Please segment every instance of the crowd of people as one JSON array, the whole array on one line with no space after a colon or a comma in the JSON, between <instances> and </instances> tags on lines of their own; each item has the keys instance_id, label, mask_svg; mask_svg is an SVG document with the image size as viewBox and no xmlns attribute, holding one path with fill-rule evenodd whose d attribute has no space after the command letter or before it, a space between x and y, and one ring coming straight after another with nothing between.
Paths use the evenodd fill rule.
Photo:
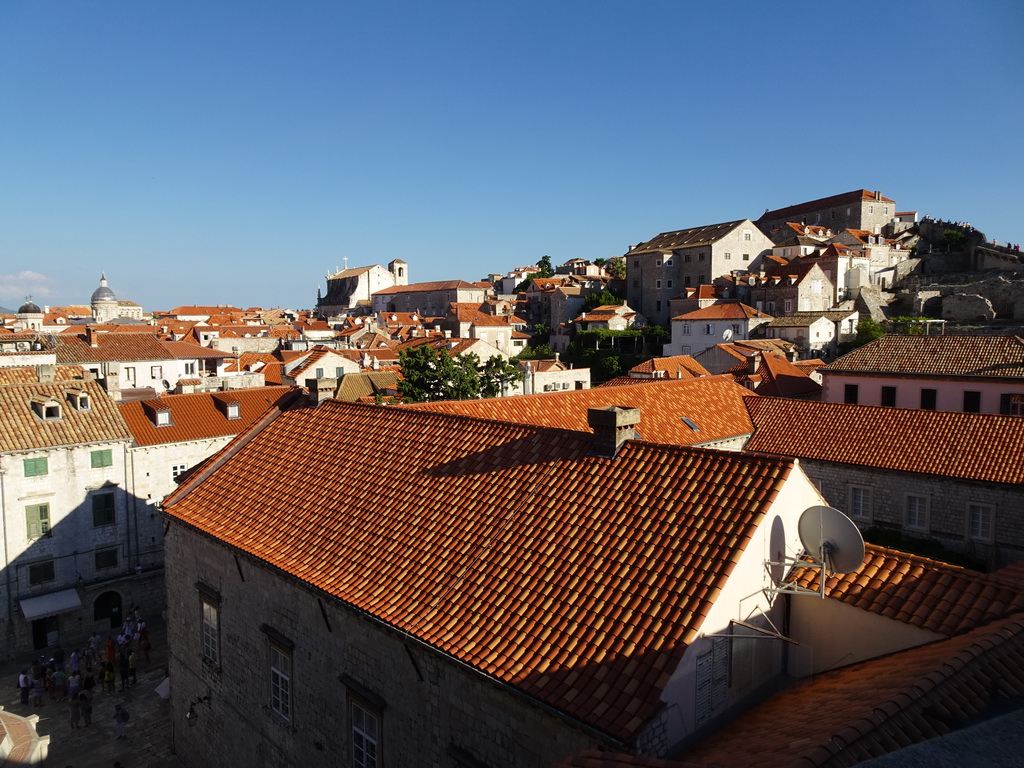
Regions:
<instances>
[{"instance_id":1,"label":"crowd of people","mask_svg":"<svg viewBox=\"0 0 1024 768\"><path fill-rule=\"evenodd\" d=\"M107 695L116 694L119 679L121 692L137 684L137 672L140 665L150 661L151 644L148 629L139 608L132 606L117 636L110 635L104 640L99 632L94 633L83 646L77 647L68 656L59 644L51 658L41 657L32 661L19 675L18 684L22 705L41 707L49 703L67 703L71 728L91 727L95 696L101 692ZM125 737L124 726L127 721L127 711L118 703L113 712L119 740Z\"/></svg>"}]
</instances>

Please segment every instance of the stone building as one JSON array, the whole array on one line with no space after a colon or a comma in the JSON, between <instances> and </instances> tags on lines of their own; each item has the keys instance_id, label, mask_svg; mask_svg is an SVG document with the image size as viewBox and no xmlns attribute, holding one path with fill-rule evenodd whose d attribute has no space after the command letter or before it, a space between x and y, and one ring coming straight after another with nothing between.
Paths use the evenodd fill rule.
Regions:
<instances>
[{"instance_id":1,"label":"stone building","mask_svg":"<svg viewBox=\"0 0 1024 768\"><path fill-rule=\"evenodd\" d=\"M91 307L94 321L98 323L107 323L121 319L142 320L144 315L142 307L134 302L118 300L113 290L109 288L104 274L102 274L98 288L93 293L91 297Z\"/></svg>"},{"instance_id":2,"label":"stone building","mask_svg":"<svg viewBox=\"0 0 1024 768\"><path fill-rule=\"evenodd\" d=\"M797 312L830 310L834 304L835 286L817 259L804 257L780 264L766 262L760 274L750 276L750 304L772 316L785 315Z\"/></svg>"},{"instance_id":3,"label":"stone building","mask_svg":"<svg viewBox=\"0 0 1024 768\"><path fill-rule=\"evenodd\" d=\"M790 238L789 223L826 227L835 233L848 228L867 231L877 234L883 232L896 216L896 202L884 196L881 191L872 191L861 189L765 212L755 223L768 236L781 231L786 238Z\"/></svg>"},{"instance_id":4,"label":"stone building","mask_svg":"<svg viewBox=\"0 0 1024 768\"><path fill-rule=\"evenodd\" d=\"M737 301L721 300L709 306L671 318L671 340L663 348L663 356L696 355L718 344L748 340L754 330L772 319L770 315Z\"/></svg>"},{"instance_id":5,"label":"stone building","mask_svg":"<svg viewBox=\"0 0 1024 768\"><path fill-rule=\"evenodd\" d=\"M965 554L991 569L1024 559L1024 419L982 414L936 412L808 402L759 397L745 401L756 431L744 450L796 458L827 501L863 528L881 528L939 542L949 550Z\"/></svg>"},{"instance_id":6,"label":"stone building","mask_svg":"<svg viewBox=\"0 0 1024 768\"><path fill-rule=\"evenodd\" d=\"M324 767L341 763L389 765L545 765L592 747L662 756L690 732L712 724L783 676L784 642L747 629L781 621L783 607L766 599L765 551L798 552L795 524L800 511L821 501L798 467L789 460L644 442L636 438L640 413L616 407L589 412L593 432L535 427L408 408L382 408L327 400L317 407L291 409L269 417L166 499L171 710L176 751L187 766L264 764ZM184 727L190 707L200 716Z\"/></svg>"},{"instance_id":7,"label":"stone building","mask_svg":"<svg viewBox=\"0 0 1024 768\"><path fill-rule=\"evenodd\" d=\"M1024 416L1024 340L1017 336L916 336L886 335L850 352L820 369L823 376L823 398L826 402Z\"/></svg>"},{"instance_id":8,"label":"stone building","mask_svg":"<svg viewBox=\"0 0 1024 768\"><path fill-rule=\"evenodd\" d=\"M4 564L0 587L0 627L7 659L72 642L96 630L105 634L121 623L130 602L162 606L163 581L158 562L149 559L145 551L151 528L149 509L133 495L129 484L131 435L114 402L79 366L45 365L0 369L0 431L4 436L0 453L0 507L3 519ZM141 576L136 574L136 566L142 564Z\"/></svg>"},{"instance_id":9,"label":"stone building","mask_svg":"<svg viewBox=\"0 0 1024 768\"><path fill-rule=\"evenodd\" d=\"M319 318L324 319L349 312L360 308L365 311L370 310L372 294L389 287L408 285L408 265L402 259L395 259L389 263L387 269L377 265L339 270L334 273L326 275L327 293L322 296L318 293L316 313Z\"/></svg>"},{"instance_id":10,"label":"stone building","mask_svg":"<svg viewBox=\"0 0 1024 768\"><path fill-rule=\"evenodd\" d=\"M487 290L477 285L460 280L444 281L397 285L376 291L371 295L372 311L379 313L417 313L422 317L437 318L446 316L452 303L469 303L482 304L487 296Z\"/></svg>"},{"instance_id":11,"label":"stone building","mask_svg":"<svg viewBox=\"0 0 1024 768\"><path fill-rule=\"evenodd\" d=\"M773 243L749 219L722 223L663 233L648 241L632 247L626 255L626 297L629 305L653 323L666 327L670 318L669 301L681 294L688 288L709 284L721 276L758 270L762 255L770 253Z\"/></svg>"}]
</instances>

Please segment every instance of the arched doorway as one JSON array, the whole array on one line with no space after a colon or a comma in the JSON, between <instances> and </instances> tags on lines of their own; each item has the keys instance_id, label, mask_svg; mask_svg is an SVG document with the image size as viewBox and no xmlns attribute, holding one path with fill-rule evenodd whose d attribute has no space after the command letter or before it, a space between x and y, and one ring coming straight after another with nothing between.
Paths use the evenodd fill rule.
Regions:
<instances>
[{"instance_id":1,"label":"arched doorway","mask_svg":"<svg viewBox=\"0 0 1024 768\"><path fill-rule=\"evenodd\" d=\"M110 628L120 627L122 623L122 600L120 594L114 591L109 591L101 594L94 602L94 620L99 621L108 619Z\"/></svg>"}]
</instances>

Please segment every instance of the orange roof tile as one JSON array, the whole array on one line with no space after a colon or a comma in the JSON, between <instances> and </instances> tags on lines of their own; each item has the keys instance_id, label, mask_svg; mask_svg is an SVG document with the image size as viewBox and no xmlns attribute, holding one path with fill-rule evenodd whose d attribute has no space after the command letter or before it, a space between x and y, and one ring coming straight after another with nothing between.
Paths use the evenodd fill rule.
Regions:
<instances>
[{"instance_id":1,"label":"orange roof tile","mask_svg":"<svg viewBox=\"0 0 1024 768\"><path fill-rule=\"evenodd\" d=\"M1024 339L1018 336L919 336L885 335L835 360L821 369L823 373L883 373L948 377L957 376L1003 377L1024 378Z\"/></svg>"},{"instance_id":2,"label":"orange roof tile","mask_svg":"<svg viewBox=\"0 0 1024 768\"><path fill-rule=\"evenodd\" d=\"M155 399L119 403L118 407L137 444L141 446L181 442L233 435L245 430L270 407L302 392L300 388L281 386L268 386L223 392L165 395ZM171 410L171 424L157 427L147 414L147 407L156 404ZM239 418L229 419L224 409L218 406L218 402L234 402L240 405Z\"/></svg>"},{"instance_id":3,"label":"orange roof tile","mask_svg":"<svg viewBox=\"0 0 1024 768\"><path fill-rule=\"evenodd\" d=\"M968 633L822 674L773 697L743 715L678 759L680 768L727 766L731 768L805 768L850 766L924 740L948 733L952 728L966 723L985 709L995 691L1011 697L1024 695L1024 678L1018 672L1024 665L1024 615L1019 614Z\"/></svg>"},{"instance_id":4,"label":"orange roof tile","mask_svg":"<svg viewBox=\"0 0 1024 768\"><path fill-rule=\"evenodd\" d=\"M711 305L671 318L675 320L702 320L771 318L771 316L741 302L729 300L723 300Z\"/></svg>"},{"instance_id":5,"label":"orange roof tile","mask_svg":"<svg viewBox=\"0 0 1024 768\"><path fill-rule=\"evenodd\" d=\"M437 291L464 290L480 291L481 289L477 286L464 280L450 280L448 281L424 282L400 286L394 286L376 291L372 295L386 295Z\"/></svg>"},{"instance_id":6,"label":"orange roof tile","mask_svg":"<svg viewBox=\"0 0 1024 768\"><path fill-rule=\"evenodd\" d=\"M642 421L638 431L644 439L662 443L680 445L698 445L750 434L752 426L743 403L753 394L726 377L714 376L697 379L650 379L645 386L606 387L474 400L419 403L403 407L473 416L520 424L555 427L590 432L587 420L587 409L615 405L640 408ZM684 416L697 426L696 432L683 421Z\"/></svg>"},{"instance_id":7,"label":"orange roof tile","mask_svg":"<svg viewBox=\"0 0 1024 768\"><path fill-rule=\"evenodd\" d=\"M368 406L329 400L316 407L289 410L239 438L163 502L166 514L430 645L473 668L617 739L628 739L662 707L659 693L744 548L792 470L792 462L766 457L627 441L614 460L590 456L592 435L433 413L402 407ZM597 694L604 685L622 694L607 698Z\"/></svg>"},{"instance_id":8,"label":"orange roof tile","mask_svg":"<svg viewBox=\"0 0 1024 768\"><path fill-rule=\"evenodd\" d=\"M53 382L41 383L35 380L35 369L27 369L33 380L17 383L15 369L1 369L4 383L0 388L0 449L5 452L30 450L51 447L130 440L131 435L115 404L96 381L84 378L81 367L59 366L57 370L58 376ZM60 405L61 418L45 421L39 418L31 404L34 398L57 401ZM69 402L67 394L72 391L84 391L89 397L89 410L78 410ZM69 373L78 375L72 378Z\"/></svg>"},{"instance_id":9,"label":"orange roof tile","mask_svg":"<svg viewBox=\"0 0 1024 768\"><path fill-rule=\"evenodd\" d=\"M679 355L666 357L656 357L639 364L630 369L630 374L653 374L657 372L663 372L672 377L676 377L681 371L685 377L698 377L711 375L708 371L690 355Z\"/></svg>"},{"instance_id":10,"label":"orange roof tile","mask_svg":"<svg viewBox=\"0 0 1024 768\"><path fill-rule=\"evenodd\" d=\"M998 573L989 575L923 557L867 543L864 563L854 572L833 575L826 580L826 596L875 613L945 635L960 634L990 622L1024 610L1024 582L1013 585ZM794 583L816 591L820 588L820 571L797 568Z\"/></svg>"},{"instance_id":11,"label":"orange roof tile","mask_svg":"<svg viewBox=\"0 0 1024 768\"><path fill-rule=\"evenodd\" d=\"M1013 484L1024 484L1024 419L1017 417L866 406L760 397L744 400L756 430L746 446L748 451L966 479Z\"/></svg>"},{"instance_id":12,"label":"orange roof tile","mask_svg":"<svg viewBox=\"0 0 1024 768\"><path fill-rule=\"evenodd\" d=\"M799 219L803 213L865 201L876 200L875 193L865 189L860 189L849 192L765 212L757 221L763 221L783 219L790 220ZM890 199L883 196L878 201L888 203L895 203Z\"/></svg>"},{"instance_id":13,"label":"orange roof tile","mask_svg":"<svg viewBox=\"0 0 1024 768\"><path fill-rule=\"evenodd\" d=\"M821 385L809 377L808 373L802 370L781 355L775 354L763 354L760 359L757 372L761 378L761 382L757 389L758 394L764 396L793 397L805 397L820 396L822 389Z\"/></svg>"}]
</instances>

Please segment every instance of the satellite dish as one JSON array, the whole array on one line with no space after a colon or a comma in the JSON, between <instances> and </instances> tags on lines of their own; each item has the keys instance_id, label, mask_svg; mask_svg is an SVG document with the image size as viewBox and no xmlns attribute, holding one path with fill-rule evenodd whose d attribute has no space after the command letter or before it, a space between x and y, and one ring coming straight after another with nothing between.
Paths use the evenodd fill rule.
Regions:
<instances>
[{"instance_id":1,"label":"satellite dish","mask_svg":"<svg viewBox=\"0 0 1024 768\"><path fill-rule=\"evenodd\" d=\"M804 511L798 520L798 534L802 544L817 564L830 573L848 573L856 570L862 565L865 555L865 548L862 536L855 523L839 510L826 506L812 506Z\"/></svg>"},{"instance_id":2,"label":"satellite dish","mask_svg":"<svg viewBox=\"0 0 1024 768\"><path fill-rule=\"evenodd\" d=\"M723 331L722 336L723 341L728 342L733 336L733 331L727 328Z\"/></svg>"}]
</instances>

